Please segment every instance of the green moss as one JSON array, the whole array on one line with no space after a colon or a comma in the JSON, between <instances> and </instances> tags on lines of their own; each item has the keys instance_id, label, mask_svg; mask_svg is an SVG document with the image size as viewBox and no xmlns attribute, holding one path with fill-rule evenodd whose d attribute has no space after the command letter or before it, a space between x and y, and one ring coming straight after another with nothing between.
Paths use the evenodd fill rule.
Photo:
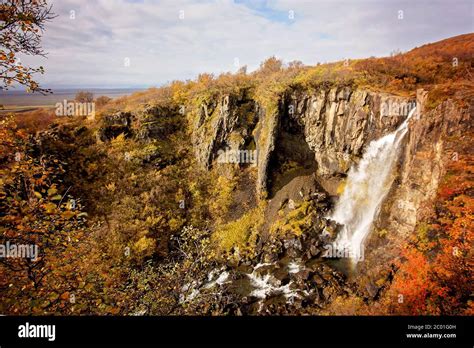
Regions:
<instances>
[{"instance_id":1,"label":"green moss","mask_svg":"<svg viewBox=\"0 0 474 348\"><path fill-rule=\"evenodd\" d=\"M214 232L212 236L212 241L216 247L219 254L232 252L230 251L237 248L242 253L249 253L253 251L255 239L258 234L260 226L263 224L264 210L264 205L262 202L259 206L251 210L245 214L239 219L225 225Z\"/></svg>"},{"instance_id":2,"label":"green moss","mask_svg":"<svg viewBox=\"0 0 474 348\"><path fill-rule=\"evenodd\" d=\"M271 233L278 234L282 236L287 236L291 234L297 236L302 235L307 228L311 227L312 223L311 204L309 201L306 201L293 210L294 211L289 212L287 216L275 222L270 229Z\"/></svg>"}]
</instances>

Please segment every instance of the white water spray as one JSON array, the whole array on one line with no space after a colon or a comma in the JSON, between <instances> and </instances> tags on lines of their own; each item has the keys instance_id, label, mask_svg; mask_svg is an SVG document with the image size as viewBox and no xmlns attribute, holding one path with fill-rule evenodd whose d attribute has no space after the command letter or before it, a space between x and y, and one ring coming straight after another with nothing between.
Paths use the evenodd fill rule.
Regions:
<instances>
[{"instance_id":1,"label":"white water spray","mask_svg":"<svg viewBox=\"0 0 474 348\"><path fill-rule=\"evenodd\" d=\"M413 108L404 122L393 132L381 138L370 143L358 165L352 167L349 171L345 188L330 219L344 226L334 243L334 249L347 251L351 258L358 261L363 257L364 242L371 229L373 221L376 217L382 202L389 191L394 179L393 168L398 156L399 146L408 129L408 122L415 112L416 108Z\"/></svg>"}]
</instances>

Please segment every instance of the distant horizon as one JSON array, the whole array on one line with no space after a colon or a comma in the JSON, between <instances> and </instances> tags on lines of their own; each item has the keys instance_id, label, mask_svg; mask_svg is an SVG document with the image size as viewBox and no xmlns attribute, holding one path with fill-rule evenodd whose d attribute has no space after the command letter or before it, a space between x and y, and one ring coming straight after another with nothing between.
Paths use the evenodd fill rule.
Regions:
<instances>
[{"instance_id":1,"label":"distant horizon","mask_svg":"<svg viewBox=\"0 0 474 348\"><path fill-rule=\"evenodd\" d=\"M79 91L85 91L93 93L94 97L107 96L111 98L116 98L132 94L139 91L147 90L149 88L104 88L82 87L75 88L58 88L52 89L53 93L43 94L38 92L32 93L27 92L25 89L18 89L0 90L0 105L7 106L52 106L64 100L72 100Z\"/></svg>"},{"instance_id":2,"label":"distant horizon","mask_svg":"<svg viewBox=\"0 0 474 348\"><path fill-rule=\"evenodd\" d=\"M51 89L54 94L54 90L63 91L92 90L144 90L152 88L159 88L159 86L139 87L124 87L120 86L116 87L105 87L83 86L69 86L65 87L61 86L62 87L42 87L46 89ZM20 88L11 88L7 90L0 90L0 94L20 93L31 94L42 94L39 92L27 92L23 86L17 86Z\"/></svg>"}]
</instances>

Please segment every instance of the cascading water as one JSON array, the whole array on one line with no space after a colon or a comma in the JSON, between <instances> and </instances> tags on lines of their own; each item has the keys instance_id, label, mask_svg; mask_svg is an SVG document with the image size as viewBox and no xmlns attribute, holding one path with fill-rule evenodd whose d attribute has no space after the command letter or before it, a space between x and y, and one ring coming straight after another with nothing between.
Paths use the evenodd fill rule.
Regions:
<instances>
[{"instance_id":1,"label":"cascading water","mask_svg":"<svg viewBox=\"0 0 474 348\"><path fill-rule=\"evenodd\" d=\"M373 222L385 197L389 191L394 179L393 168L398 156L399 146L408 129L408 122L417 108L413 108L404 122L393 132L381 138L370 143L358 165L351 168L348 174L346 185L344 191L337 204L333 213L329 218L344 226L334 243L333 249L340 255L346 255L357 262L363 258L364 242L371 229Z\"/></svg>"}]
</instances>

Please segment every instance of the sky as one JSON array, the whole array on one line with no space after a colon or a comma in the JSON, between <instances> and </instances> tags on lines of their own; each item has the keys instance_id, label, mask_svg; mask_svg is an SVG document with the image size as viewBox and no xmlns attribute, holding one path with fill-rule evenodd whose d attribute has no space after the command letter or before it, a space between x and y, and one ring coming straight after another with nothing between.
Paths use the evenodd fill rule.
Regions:
<instances>
[{"instance_id":1,"label":"sky","mask_svg":"<svg viewBox=\"0 0 474 348\"><path fill-rule=\"evenodd\" d=\"M386 56L395 50L406 51L423 44L474 31L474 0L423 0L419 1L347 0L290 0L253 1L235 0L194 1L188 0L49 0L57 17L47 24L43 36L43 48L48 54L46 59L39 57L22 57L22 62L34 66L43 65L46 71L38 80L45 87L53 88L68 87L80 87L129 88L159 86L174 80L192 79L202 72L219 73L237 70L246 64L248 71L255 70L263 60L273 55L287 62L298 59L308 65L345 59Z\"/></svg>"}]
</instances>

